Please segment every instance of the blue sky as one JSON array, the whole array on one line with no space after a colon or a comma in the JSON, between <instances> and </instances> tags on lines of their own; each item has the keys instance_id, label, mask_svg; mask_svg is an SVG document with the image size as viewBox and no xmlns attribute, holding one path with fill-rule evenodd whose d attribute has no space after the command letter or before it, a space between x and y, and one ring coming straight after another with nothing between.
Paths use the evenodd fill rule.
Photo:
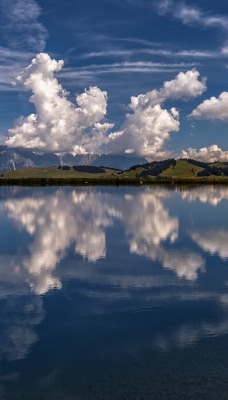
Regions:
<instances>
[{"instance_id":1,"label":"blue sky","mask_svg":"<svg viewBox=\"0 0 228 400\"><path fill-rule=\"evenodd\" d=\"M174 106L179 112L179 131L171 131L159 150L180 154L183 149L193 148L198 149L215 144L224 151L227 151L228 100L225 98L215 111L211 119L211 103L206 110L200 108L200 115L191 118L187 117L201 103L212 96L218 98L221 93L227 91L228 45L228 6L224 0L176 1L166 0L157 2L149 0L67 0L63 2L58 0L2 0L0 7L0 122L1 142L3 142L8 129L13 127L16 119L37 112L29 99L32 89L27 90L21 85L12 86L11 81L30 63L32 58L42 52L47 53L56 60L64 60L64 66L54 74L61 85L69 92L68 99L74 104L76 95L83 93L84 89L94 85L107 93L107 110L101 123L116 124L109 132L122 130L126 114L130 112L129 105L131 96L138 96L162 87L164 81L173 80L179 72L186 72L195 68L200 74L199 80L207 76L207 90L186 100L185 96L177 99L168 97L161 106L167 110ZM131 144L127 151L133 152ZM129 136L129 131L126 136L126 142ZM133 141L136 147L138 142ZM118 150L120 146L114 147Z\"/></svg>"}]
</instances>

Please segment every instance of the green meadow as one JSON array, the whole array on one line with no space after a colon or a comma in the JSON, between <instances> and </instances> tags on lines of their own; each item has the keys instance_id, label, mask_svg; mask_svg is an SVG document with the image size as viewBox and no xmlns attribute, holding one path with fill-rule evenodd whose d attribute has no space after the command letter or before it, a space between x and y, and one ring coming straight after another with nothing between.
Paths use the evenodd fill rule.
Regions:
<instances>
[{"instance_id":1,"label":"green meadow","mask_svg":"<svg viewBox=\"0 0 228 400\"><path fill-rule=\"evenodd\" d=\"M207 164L206 168L209 168L210 173L209 176L199 176L198 174L205 170L204 166L194 165L190 160L179 160L172 163L167 168L162 166L167 162L167 160L160 162L155 162L133 167L125 171L102 167L102 171L97 173L91 172L81 172L77 171L72 167L66 170L59 167L35 168L31 168L19 170L11 170L0 172L0 184L3 185L13 184L17 185L24 184L38 185L67 184L115 184L119 185L124 184L134 184L171 183L194 183L228 183L228 178L225 174L227 170L227 163L219 163ZM220 176L217 175L219 170Z\"/></svg>"}]
</instances>

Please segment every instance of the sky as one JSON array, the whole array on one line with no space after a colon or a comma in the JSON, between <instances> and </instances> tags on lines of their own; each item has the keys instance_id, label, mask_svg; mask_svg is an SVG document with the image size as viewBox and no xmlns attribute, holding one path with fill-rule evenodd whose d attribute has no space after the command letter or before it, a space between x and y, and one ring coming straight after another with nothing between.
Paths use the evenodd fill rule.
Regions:
<instances>
[{"instance_id":1,"label":"sky","mask_svg":"<svg viewBox=\"0 0 228 400\"><path fill-rule=\"evenodd\" d=\"M226 78L228 70L228 6L224 0L175 1L171 0L64 0L0 0L0 143L13 147L24 147L38 151L85 153L107 153L145 156L152 159L166 158L170 156L195 158L211 161L218 159L228 161L227 131L228 123L228 87Z\"/></svg>"}]
</instances>

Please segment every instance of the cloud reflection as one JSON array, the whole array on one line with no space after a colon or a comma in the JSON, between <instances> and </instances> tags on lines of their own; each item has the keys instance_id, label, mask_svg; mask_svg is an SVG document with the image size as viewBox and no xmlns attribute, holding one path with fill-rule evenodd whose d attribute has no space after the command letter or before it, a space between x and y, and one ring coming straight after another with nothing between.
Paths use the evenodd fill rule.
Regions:
<instances>
[{"instance_id":1,"label":"cloud reflection","mask_svg":"<svg viewBox=\"0 0 228 400\"><path fill-rule=\"evenodd\" d=\"M34 329L41 321L44 315L42 298L33 294L42 295L54 288L60 288L64 279L71 278L79 282L78 292L80 297L94 300L86 305L79 304L80 313L105 313L111 305L118 304L118 310L134 309L133 298L142 308L157 304L157 308L161 301L168 303L172 297L177 301L190 303L208 301L208 297L217 304L224 304L217 294L205 293L199 289L197 279L199 273L206 270L203 251L207 251L211 254L217 254L224 259L228 257L227 246L228 232L224 229L211 230L201 229L199 220L195 219L194 231L185 233L190 243L181 241L183 232L180 215L169 205L176 192L159 187L155 189L145 188L123 189L119 191L115 189L79 188L19 190L2 200L8 217L18 229L27 232L26 250L16 255L8 255L0 257L0 300L14 294L14 298L0 313L0 322L2 329L0 336L3 345L0 351L0 358L16 360L25 358L31 347L38 339ZM162 330L153 334L153 342L159 347L168 348L172 345L187 346L206 335L226 334L227 330L227 318L225 312L220 321L203 321L192 326L187 319L181 322L176 321L168 338ZM124 232L124 240L122 244L128 252L126 267L122 265L121 254L115 256L115 268L109 268L102 262L95 267L94 263L106 257L109 229L115 229L117 224ZM189 197L181 191L181 196L191 201L199 200L215 205L225 198L226 188L208 188L202 188L201 195L198 188L190 191ZM66 263L61 269L61 261L67 258L69 252L75 252L74 263ZM166 274L158 270L150 270L153 261L171 272ZM141 256L146 257L148 262L143 270L139 269ZM131 255L139 256L139 264L131 265ZM28 285L32 290L31 298L27 299ZM198 248L192 246L192 241L198 244ZM12 310L17 310L13 318ZM101 290L102 285L107 289Z\"/></svg>"},{"instance_id":2,"label":"cloud reflection","mask_svg":"<svg viewBox=\"0 0 228 400\"><path fill-rule=\"evenodd\" d=\"M36 296L32 298L20 297L20 301L18 298L12 298L8 301L4 302L4 306L0 307L0 323L1 327L0 334L0 360L5 359L9 361L21 360L26 358L31 348L38 340L38 336L35 331L35 327L40 324L44 317L43 303L41 298Z\"/></svg>"},{"instance_id":3,"label":"cloud reflection","mask_svg":"<svg viewBox=\"0 0 228 400\"><path fill-rule=\"evenodd\" d=\"M90 261L94 262L106 255L106 241L104 227L110 225L111 221L107 214L107 208L103 204L99 194L72 191L67 193L62 190L58 190L53 194L43 198L42 193L35 198L30 197L15 199L6 201L5 205L8 215L20 228L24 228L33 237L33 241L29 248L30 256L24 260L22 266L27 275L27 279L31 287L36 294L43 294L54 288L61 288L61 283L54 272L58 264L65 256L66 251L73 243L75 246L75 252L79 253L85 257Z\"/></svg>"},{"instance_id":4,"label":"cloud reflection","mask_svg":"<svg viewBox=\"0 0 228 400\"><path fill-rule=\"evenodd\" d=\"M214 230L195 232L191 233L191 236L194 241L204 250L208 252L212 255L218 254L220 258L224 259L228 259L228 231L222 229L220 230Z\"/></svg>"},{"instance_id":5,"label":"cloud reflection","mask_svg":"<svg viewBox=\"0 0 228 400\"><path fill-rule=\"evenodd\" d=\"M36 294L44 294L54 288L61 288L61 282L56 272L56 268L67 255L67 251L73 246L75 251L90 262L95 262L106 256L106 229L114 224L115 219L121 223L124 229L130 252L159 262L165 268L174 271L178 277L193 280L197 278L197 273L204 270L204 261L200 254L184 248L173 247L178 238L179 221L177 216L171 216L164 203L171 194L168 190L160 188L153 190L147 189L135 191L134 195L128 192L121 196L118 192L112 193L103 193L96 189L87 189L67 190L59 189L44 195L42 191L37 191L36 196L29 196L13 198L5 201L5 207L8 217L15 222L20 229L25 229L32 239L29 249L29 256L24 258L19 268L23 271L30 286Z\"/></svg>"},{"instance_id":6,"label":"cloud reflection","mask_svg":"<svg viewBox=\"0 0 228 400\"><path fill-rule=\"evenodd\" d=\"M190 202L200 201L200 202L205 204L209 204L213 206L217 206L220 202L224 200L228 200L228 188L224 186L225 187L221 186L206 185L208 186L204 186L193 188L189 188L181 192L182 196L182 199L186 199Z\"/></svg>"}]
</instances>

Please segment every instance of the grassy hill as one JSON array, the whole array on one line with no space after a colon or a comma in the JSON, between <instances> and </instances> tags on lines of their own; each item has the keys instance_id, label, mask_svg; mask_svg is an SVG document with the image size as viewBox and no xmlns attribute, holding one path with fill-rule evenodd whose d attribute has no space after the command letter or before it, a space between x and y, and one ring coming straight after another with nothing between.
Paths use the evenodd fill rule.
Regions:
<instances>
[{"instance_id":1,"label":"grassy hill","mask_svg":"<svg viewBox=\"0 0 228 400\"><path fill-rule=\"evenodd\" d=\"M148 163L131 167L129 170L123 171L103 167L99 168L93 167L68 167L62 168L58 167L34 168L19 170L11 170L0 173L0 185L9 184L30 184L34 185L71 184L132 184L155 183L228 183L228 163L211 163L209 164L187 159L179 160L170 159L159 162ZM82 168L83 172L80 172L80 168Z\"/></svg>"},{"instance_id":2,"label":"grassy hill","mask_svg":"<svg viewBox=\"0 0 228 400\"><path fill-rule=\"evenodd\" d=\"M79 172L70 167L70 170L63 170L56 167L48 167L46 168L34 168L18 170L13 170L2 172L0 175L2 179L34 179L38 178L55 179L70 178L68 179L75 178L81 178L85 179L90 178L96 178L100 179L108 176L113 178L113 174L115 174L119 171L112 169L104 169L105 172L99 173L94 174L94 173L83 172Z\"/></svg>"}]
</instances>

